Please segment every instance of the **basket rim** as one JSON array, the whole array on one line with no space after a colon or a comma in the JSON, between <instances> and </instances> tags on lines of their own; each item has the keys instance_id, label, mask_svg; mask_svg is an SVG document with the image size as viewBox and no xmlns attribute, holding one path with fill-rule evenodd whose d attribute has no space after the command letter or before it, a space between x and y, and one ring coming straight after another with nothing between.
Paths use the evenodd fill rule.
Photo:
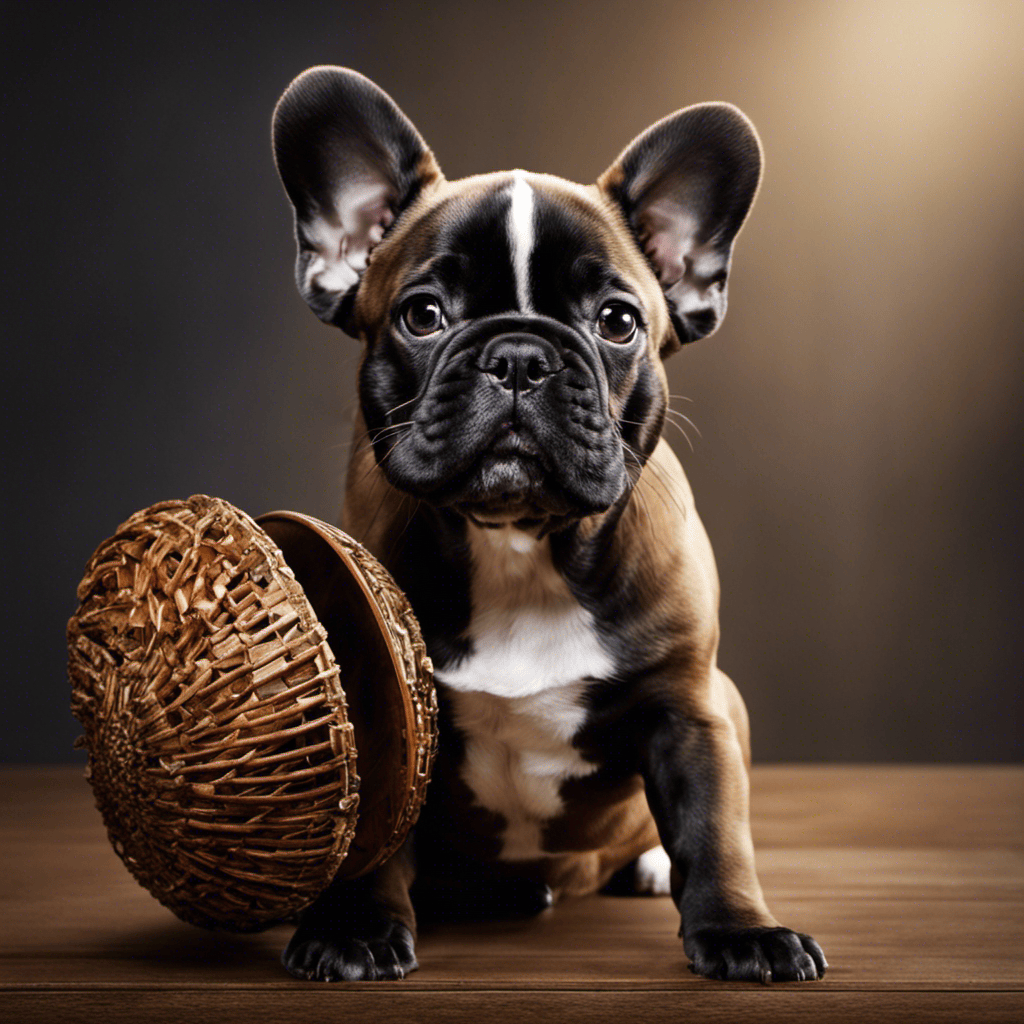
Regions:
<instances>
[{"instance_id":1,"label":"basket rim","mask_svg":"<svg viewBox=\"0 0 1024 1024\"><path fill-rule=\"evenodd\" d=\"M409 686L405 684L404 666L377 598L369 584L362 568L339 540L341 530L313 516L289 510L275 510L259 515L255 521L259 524L271 520L292 522L308 528L324 541L344 564L350 575L357 583L367 603L372 610L377 627L387 649L401 696L405 725L404 745L405 749L405 779L403 807L394 816L394 826L392 836L401 829L408 807L415 802L417 767L418 730L415 707ZM377 867L389 854L390 840L351 878L360 877ZM353 538L345 534L348 542L357 545L376 562L376 558Z\"/></svg>"}]
</instances>

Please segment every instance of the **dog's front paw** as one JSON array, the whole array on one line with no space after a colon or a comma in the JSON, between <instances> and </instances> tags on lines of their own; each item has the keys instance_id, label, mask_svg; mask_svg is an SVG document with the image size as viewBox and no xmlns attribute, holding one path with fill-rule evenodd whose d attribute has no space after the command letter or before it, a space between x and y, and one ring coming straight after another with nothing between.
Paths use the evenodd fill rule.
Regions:
<instances>
[{"instance_id":1,"label":"dog's front paw","mask_svg":"<svg viewBox=\"0 0 1024 1024\"><path fill-rule=\"evenodd\" d=\"M687 935L684 940L684 948L691 961L691 971L705 977L721 980L744 980L761 982L814 980L823 977L828 966L821 948L813 938L782 927L733 929L722 927L709 927Z\"/></svg>"},{"instance_id":2,"label":"dog's front paw","mask_svg":"<svg viewBox=\"0 0 1024 1024\"><path fill-rule=\"evenodd\" d=\"M384 916L371 927L358 928L359 935L339 935L323 921L300 925L282 955L282 963L292 975L307 980L326 981L398 980L417 968L413 936L407 926Z\"/></svg>"}]
</instances>

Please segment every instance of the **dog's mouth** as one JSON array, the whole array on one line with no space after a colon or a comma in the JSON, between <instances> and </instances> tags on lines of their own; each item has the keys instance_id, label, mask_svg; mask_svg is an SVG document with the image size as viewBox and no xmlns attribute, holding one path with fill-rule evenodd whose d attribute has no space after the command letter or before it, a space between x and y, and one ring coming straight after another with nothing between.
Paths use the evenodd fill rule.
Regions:
<instances>
[{"instance_id":1,"label":"dog's mouth","mask_svg":"<svg viewBox=\"0 0 1024 1024\"><path fill-rule=\"evenodd\" d=\"M491 444L484 450L462 482L453 504L463 514L484 525L499 525L510 522L539 521L554 515L563 515L570 510L570 503L552 482L547 457L528 430L517 424L503 423Z\"/></svg>"}]
</instances>

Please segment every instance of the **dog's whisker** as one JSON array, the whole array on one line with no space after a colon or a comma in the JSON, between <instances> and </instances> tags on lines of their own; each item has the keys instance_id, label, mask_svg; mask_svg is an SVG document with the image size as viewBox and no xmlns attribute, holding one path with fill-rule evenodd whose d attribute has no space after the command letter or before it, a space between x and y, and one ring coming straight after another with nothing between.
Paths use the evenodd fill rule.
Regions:
<instances>
[{"instance_id":1,"label":"dog's whisker","mask_svg":"<svg viewBox=\"0 0 1024 1024\"><path fill-rule=\"evenodd\" d=\"M379 460L375 458L371 459L370 464L366 470L355 484L356 487L360 486L374 471L382 468L383 464L392 453L397 446L406 438L402 437L392 447L384 457L385 458ZM368 447L372 447L372 443L368 443Z\"/></svg>"},{"instance_id":2,"label":"dog's whisker","mask_svg":"<svg viewBox=\"0 0 1024 1024\"><path fill-rule=\"evenodd\" d=\"M647 461L622 437L621 430L618 430L619 440L623 448L625 454L632 458L637 468L637 475L633 482L635 487L643 473Z\"/></svg>"},{"instance_id":3,"label":"dog's whisker","mask_svg":"<svg viewBox=\"0 0 1024 1024\"><path fill-rule=\"evenodd\" d=\"M379 467L376 460L372 460L366 471L365 471L355 483L356 487L362 486L375 470L379 469Z\"/></svg>"},{"instance_id":4,"label":"dog's whisker","mask_svg":"<svg viewBox=\"0 0 1024 1024\"><path fill-rule=\"evenodd\" d=\"M404 422L380 428L371 436L367 434L370 439L371 444L375 444L380 441L401 431L402 429L412 425L413 421L409 420Z\"/></svg>"},{"instance_id":5,"label":"dog's whisker","mask_svg":"<svg viewBox=\"0 0 1024 1024\"><path fill-rule=\"evenodd\" d=\"M410 438L411 434L407 432L404 436L400 437L382 458L378 461L378 465L383 468L384 464L389 460L399 446Z\"/></svg>"},{"instance_id":6,"label":"dog's whisker","mask_svg":"<svg viewBox=\"0 0 1024 1024\"><path fill-rule=\"evenodd\" d=\"M682 435L691 449L691 453L694 450L693 444L685 430L680 423L667 414L666 416L665 423L677 429Z\"/></svg>"},{"instance_id":7,"label":"dog's whisker","mask_svg":"<svg viewBox=\"0 0 1024 1024\"><path fill-rule=\"evenodd\" d=\"M689 417L678 410L668 407L666 410L666 414L671 417L676 417L680 418L691 426L698 434L698 436L702 438L702 433L694 421Z\"/></svg>"},{"instance_id":8,"label":"dog's whisker","mask_svg":"<svg viewBox=\"0 0 1024 1024\"><path fill-rule=\"evenodd\" d=\"M649 480L653 491L657 494L668 509L670 503L685 517L686 513L672 491L666 478L662 475L663 471L653 460L647 460L644 468L650 470Z\"/></svg>"},{"instance_id":9,"label":"dog's whisker","mask_svg":"<svg viewBox=\"0 0 1024 1024\"><path fill-rule=\"evenodd\" d=\"M619 434L624 451L636 464L636 475L632 479L631 496L635 496L643 512L653 542L654 541L653 522L645 495L637 486L644 470L644 465L633 448Z\"/></svg>"},{"instance_id":10,"label":"dog's whisker","mask_svg":"<svg viewBox=\"0 0 1024 1024\"><path fill-rule=\"evenodd\" d=\"M652 545L656 545L657 541L654 520L645 492L638 484L646 466L650 464L649 460L641 460L635 450L619 435L627 454L631 456L638 467L637 476L632 489L631 496L635 498L639 505L638 515L642 511L642 517L646 522L647 531Z\"/></svg>"},{"instance_id":11,"label":"dog's whisker","mask_svg":"<svg viewBox=\"0 0 1024 1024\"><path fill-rule=\"evenodd\" d=\"M358 487L364 484L373 472L381 468L381 462L384 460L378 461L376 457L370 460L370 464L367 468L366 472L355 481L354 486ZM368 436L364 435L361 440L366 440L368 449L373 446ZM388 454L389 455L394 451L394 447L401 443L404 438L399 438Z\"/></svg>"},{"instance_id":12,"label":"dog's whisker","mask_svg":"<svg viewBox=\"0 0 1024 1024\"><path fill-rule=\"evenodd\" d=\"M389 417L398 410L415 402L421 396L416 395L404 402L400 403L389 410L386 411L385 418Z\"/></svg>"},{"instance_id":13,"label":"dog's whisker","mask_svg":"<svg viewBox=\"0 0 1024 1024\"><path fill-rule=\"evenodd\" d=\"M695 451L694 445L687 432L680 421L681 420L690 425L697 433L699 437L703 436L699 428L689 417L668 405L665 409L665 423L677 429L686 441L691 451ZM643 427L647 424L626 419L620 419L618 423Z\"/></svg>"}]
</instances>

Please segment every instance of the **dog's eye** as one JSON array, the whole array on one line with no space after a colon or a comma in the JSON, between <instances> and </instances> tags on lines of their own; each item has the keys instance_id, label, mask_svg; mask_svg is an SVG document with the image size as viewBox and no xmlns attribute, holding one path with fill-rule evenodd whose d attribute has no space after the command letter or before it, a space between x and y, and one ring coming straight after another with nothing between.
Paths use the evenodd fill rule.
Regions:
<instances>
[{"instance_id":1,"label":"dog's eye","mask_svg":"<svg viewBox=\"0 0 1024 1024\"><path fill-rule=\"evenodd\" d=\"M634 311L624 302L608 302L600 311L597 321L597 329L600 336L606 340L617 343L625 343L632 339L637 330L638 318Z\"/></svg>"},{"instance_id":2,"label":"dog's eye","mask_svg":"<svg viewBox=\"0 0 1024 1024\"><path fill-rule=\"evenodd\" d=\"M406 302L402 314L403 323L414 336L423 337L436 333L445 325L440 303L430 295L419 295L411 298Z\"/></svg>"}]
</instances>

